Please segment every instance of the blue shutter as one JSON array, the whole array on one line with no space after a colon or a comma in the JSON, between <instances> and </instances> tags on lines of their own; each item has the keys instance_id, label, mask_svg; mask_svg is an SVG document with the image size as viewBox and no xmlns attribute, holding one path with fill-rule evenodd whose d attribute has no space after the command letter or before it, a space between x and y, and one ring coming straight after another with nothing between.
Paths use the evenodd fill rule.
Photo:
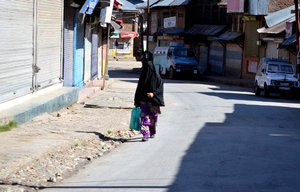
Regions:
<instances>
[{"instance_id":1,"label":"blue shutter","mask_svg":"<svg viewBox=\"0 0 300 192\"><path fill-rule=\"evenodd\" d=\"M84 66L84 26L81 22L81 20L79 12L77 11L75 15L75 20L74 18L75 23L74 28L74 63L73 82L73 86L77 87L81 87L83 86Z\"/></svg>"}]
</instances>

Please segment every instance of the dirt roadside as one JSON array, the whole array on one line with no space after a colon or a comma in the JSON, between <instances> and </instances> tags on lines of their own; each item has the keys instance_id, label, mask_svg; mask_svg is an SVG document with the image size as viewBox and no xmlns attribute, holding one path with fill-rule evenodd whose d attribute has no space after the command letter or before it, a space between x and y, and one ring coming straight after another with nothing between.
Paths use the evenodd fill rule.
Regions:
<instances>
[{"instance_id":1,"label":"dirt roadside","mask_svg":"<svg viewBox=\"0 0 300 192\"><path fill-rule=\"evenodd\" d=\"M0 134L0 143L2 150L0 150L0 191L36 191L46 186L59 181L73 174L84 165L102 156L106 153L117 147L128 138L137 136L137 133L129 130L130 108L132 107L133 97L136 85L135 81L132 82L121 79L117 77L107 82L107 88L103 91L99 91L91 98L87 98L84 103L74 105L51 114L44 114L35 118L31 121L21 125L11 131ZM138 75L132 73L132 68L139 66L139 63L131 63L125 63L120 67L120 63L112 63L112 69L123 71L120 75L127 72L132 78Z\"/></svg>"}]
</instances>

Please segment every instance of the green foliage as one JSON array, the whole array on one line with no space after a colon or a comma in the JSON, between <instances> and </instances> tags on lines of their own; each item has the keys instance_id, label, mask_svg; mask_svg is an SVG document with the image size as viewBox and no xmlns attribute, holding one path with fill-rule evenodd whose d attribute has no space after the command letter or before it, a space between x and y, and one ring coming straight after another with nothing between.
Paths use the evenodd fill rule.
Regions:
<instances>
[{"instance_id":1,"label":"green foliage","mask_svg":"<svg viewBox=\"0 0 300 192\"><path fill-rule=\"evenodd\" d=\"M13 128L17 127L17 125L16 121L12 120L13 121L9 121L9 123L2 125L0 125L0 132L5 132L11 130Z\"/></svg>"}]
</instances>

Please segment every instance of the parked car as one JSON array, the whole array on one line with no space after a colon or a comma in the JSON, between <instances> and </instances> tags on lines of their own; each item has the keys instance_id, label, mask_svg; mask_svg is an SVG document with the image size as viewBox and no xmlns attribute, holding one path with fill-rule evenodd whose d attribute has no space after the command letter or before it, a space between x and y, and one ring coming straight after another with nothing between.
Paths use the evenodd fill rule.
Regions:
<instances>
[{"instance_id":1,"label":"parked car","mask_svg":"<svg viewBox=\"0 0 300 192\"><path fill-rule=\"evenodd\" d=\"M155 48L153 59L153 64L155 65L156 69L161 75L165 75L169 77L170 79L174 79L177 75L182 74L187 74L199 77L199 67L198 62L193 51L189 49L182 46L169 46L161 47L159 46Z\"/></svg>"},{"instance_id":2,"label":"parked car","mask_svg":"<svg viewBox=\"0 0 300 192\"><path fill-rule=\"evenodd\" d=\"M255 78L255 95L260 95L261 91L263 91L263 96L268 97L270 92L283 93L290 93L294 94L299 91L299 82L297 78L296 78L294 66L286 61L287 60L276 59L264 57L260 60Z\"/></svg>"}]
</instances>

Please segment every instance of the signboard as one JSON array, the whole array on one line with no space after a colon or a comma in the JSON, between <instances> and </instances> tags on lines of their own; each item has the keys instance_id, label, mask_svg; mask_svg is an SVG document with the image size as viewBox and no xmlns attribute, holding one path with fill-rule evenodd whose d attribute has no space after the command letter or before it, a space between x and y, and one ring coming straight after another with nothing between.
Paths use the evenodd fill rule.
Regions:
<instances>
[{"instance_id":1,"label":"signboard","mask_svg":"<svg viewBox=\"0 0 300 192\"><path fill-rule=\"evenodd\" d=\"M244 0L227 0L227 13L243 13L244 11Z\"/></svg>"},{"instance_id":2,"label":"signboard","mask_svg":"<svg viewBox=\"0 0 300 192\"><path fill-rule=\"evenodd\" d=\"M86 0L86 1L82 7L80 11L80 13L85 14L91 15L93 12L93 11L98 3L100 1L98 0Z\"/></svg>"},{"instance_id":3,"label":"signboard","mask_svg":"<svg viewBox=\"0 0 300 192\"><path fill-rule=\"evenodd\" d=\"M249 60L248 63L248 72L252 73L256 73L257 69L257 61L253 61Z\"/></svg>"},{"instance_id":4,"label":"signboard","mask_svg":"<svg viewBox=\"0 0 300 192\"><path fill-rule=\"evenodd\" d=\"M111 23L111 19L112 15L113 7L114 0L110 0L110 6L102 8L100 14L100 23L101 27L107 27L107 23Z\"/></svg>"},{"instance_id":5,"label":"signboard","mask_svg":"<svg viewBox=\"0 0 300 192\"><path fill-rule=\"evenodd\" d=\"M121 32L120 37L123 38L131 38L138 37L138 33L136 32Z\"/></svg>"},{"instance_id":6,"label":"signboard","mask_svg":"<svg viewBox=\"0 0 300 192\"><path fill-rule=\"evenodd\" d=\"M164 28L167 28L176 27L176 16L172 17L164 18Z\"/></svg>"}]
</instances>

